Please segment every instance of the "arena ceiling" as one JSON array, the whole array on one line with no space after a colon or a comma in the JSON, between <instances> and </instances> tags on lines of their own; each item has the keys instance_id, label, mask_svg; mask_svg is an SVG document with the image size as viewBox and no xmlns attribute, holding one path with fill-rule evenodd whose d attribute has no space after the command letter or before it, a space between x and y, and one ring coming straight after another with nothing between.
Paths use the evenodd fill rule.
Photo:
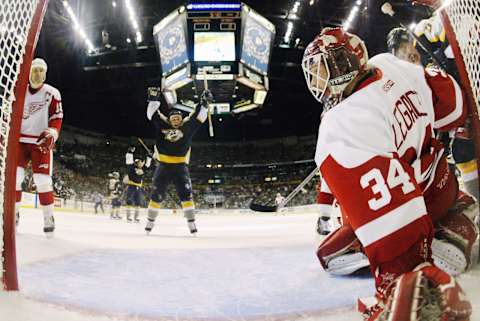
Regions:
<instances>
[{"instance_id":1,"label":"arena ceiling","mask_svg":"<svg viewBox=\"0 0 480 321\"><path fill-rule=\"evenodd\" d=\"M151 136L153 131L145 117L146 97L146 87L159 84L160 76L160 67L152 36L152 27L170 12L187 2L178 0L131 0L142 36L142 42L138 44L134 41L128 43L126 38L135 39L135 35L123 0L68 0L69 5L95 49L102 47L102 29L109 33L109 44L113 47L92 56L87 54L85 42L74 29L72 21L62 0L50 0L36 55L45 58L49 64L48 82L60 89L63 97L66 124L111 135L130 136ZM296 16L291 13L296 0L245 0L244 2L275 24L277 32L270 68L271 89L266 102L262 109L245 114L215 118L216 141L238 141L290 136L315 134L318 128L321 107L309 93L305 85L300 65L304 47L324 26L340 26L346 20L357 1L362 3L349 30L365 39L371 55L385 51L385 38L388 31L397 25L392 19L382 14L380 10L383 0L301 0ZM397 11L399 18L409 24L429 15L425 8L413 7L407 0L391 1ZM291 44L287 47L283 40L288 21L292 21L294 25ZM198 134L197 140L211 140L205 127Z\"/></svg>"}]
</instances>

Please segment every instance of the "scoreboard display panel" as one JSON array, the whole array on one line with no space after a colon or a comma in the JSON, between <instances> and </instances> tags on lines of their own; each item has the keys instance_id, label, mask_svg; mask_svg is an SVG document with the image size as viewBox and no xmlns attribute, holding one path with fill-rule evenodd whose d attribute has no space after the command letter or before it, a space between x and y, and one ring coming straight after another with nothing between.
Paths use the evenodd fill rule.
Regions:
<instances>
[{"instance_id":1,"label":"scoreboard display panel","mask_svg":"<svg viewBox=\"0 0 480 321\"><path fill-rule=\"evenodd\" d=\"M235 34L234 32L194 32L194 61L201 61L205 62L210 61L236 61Z\"/></svg>"}]
</instances>

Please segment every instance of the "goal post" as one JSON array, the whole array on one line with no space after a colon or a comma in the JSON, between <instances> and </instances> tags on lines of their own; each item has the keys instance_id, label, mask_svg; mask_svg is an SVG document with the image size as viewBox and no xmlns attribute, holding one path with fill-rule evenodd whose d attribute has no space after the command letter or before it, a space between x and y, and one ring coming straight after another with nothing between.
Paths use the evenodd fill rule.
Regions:
<instances>
[{"instance_id":1,"label":"goal post","mask_svg":"<svg viewBox=\"0 0 480 321\"><path fill-rule=\"evenodd\" d=\"M15 194L17 153L19 141L19 133L23 114L24 100L29 78L30 68L45 12L48 4L48 0L0 0L0 7L0 209L2 213L0 221L0 267L2 288L6 290L18 290L15 242Z\"/></svg>"},{"instance_id":2,"label":"goal post","mask_svg":"<svg viewBox=\"0 0 480 321\"><path fill-rule=\"evenodd\" d=\"M476 149L477 163L480 158L480 119L479 115L480 109L480 2L477 0L454 0L449 3L446 3L445 8L440 11L441 18L445 29L447 38L454 54L460 80L468 101L469 112L471 116L472 128L474 135Z\"/></svg>"}]
</instances>

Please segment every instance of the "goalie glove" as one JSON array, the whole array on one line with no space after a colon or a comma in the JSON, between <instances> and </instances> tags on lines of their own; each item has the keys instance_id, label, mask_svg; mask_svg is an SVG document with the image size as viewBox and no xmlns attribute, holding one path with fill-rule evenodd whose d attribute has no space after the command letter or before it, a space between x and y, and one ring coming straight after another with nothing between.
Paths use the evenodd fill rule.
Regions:
<instances>
[{"instance_id":1,"label":"goalie glove","mask_svg":"<svg viewBox=\"0 0 480 321\"><path fill-rule=\"evenodd\" d=\"M148 120L152 121L153 116L159 109L161 105L160 101L149 101L147 108L147 116Z\"/></svg>"},{"instance_id":2,"label":"goalie glove","mask_svg":"<svg viewBox=\"0 0 480 321\"><path fill-rule=\"evenodd\" d=\"M38 147L42 153L46 153L50 152L53 148L56 141L58 137L58 133L56 129L52 128L47 128L41 133L36 142Z\"/></svg>"},{"instance_id":3,"label":"goalie glove","mask_svg":"<svg viewBox=\"0 0 480 321\"><path fill-rule=\"evenodd\" d=\"M206 107L213 102L213 95L210 90L204 90L200 98L200 102L202 106Z\"/></svg>"},{"instance_id":4,"label":"goalie glove","mask_svg":"<svg viewBox=\"0 0 480 321\"><path fill-rule=\"evenodd\" d=\"M149 156L147 156L145 164L146 169L147 167L148 169L151 165L152 158Z\"/></svg>"}]
</instances>

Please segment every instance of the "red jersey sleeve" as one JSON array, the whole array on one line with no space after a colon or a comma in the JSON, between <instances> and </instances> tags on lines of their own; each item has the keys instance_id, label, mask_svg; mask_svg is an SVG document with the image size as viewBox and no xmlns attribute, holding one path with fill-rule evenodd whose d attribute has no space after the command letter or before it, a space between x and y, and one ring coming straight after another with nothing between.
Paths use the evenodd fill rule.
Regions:
<instances>
[{"instance_id":1,"label":"red jersey sleeve","mask_svg":"<svg viewBox=\"0 0 480 321\"><path fill-rule=\"evenodd\" d=\"M453 77L437 69L427 68L425 71L425 78L432 92L432 96L434 108L435 118L434 128L441 131L449 131L462 125L465 121L467 115L467 111L465 95L460 87Z\"/></svg>"},{"instance_id":2,"label":"red jersey sleeve","mask_svg":"<svg viewBox=\"0 0 480 321\"><path fill-rule=\"evenodd\" d=\"M55 89L52 89L52 98L50 103L48 112L49 114L48 126L49 128L53 128L57 131L58 135L60 133L63 117L63 110L62 105L61 96L59 91Z\"/></svg>"}]
</instances>

